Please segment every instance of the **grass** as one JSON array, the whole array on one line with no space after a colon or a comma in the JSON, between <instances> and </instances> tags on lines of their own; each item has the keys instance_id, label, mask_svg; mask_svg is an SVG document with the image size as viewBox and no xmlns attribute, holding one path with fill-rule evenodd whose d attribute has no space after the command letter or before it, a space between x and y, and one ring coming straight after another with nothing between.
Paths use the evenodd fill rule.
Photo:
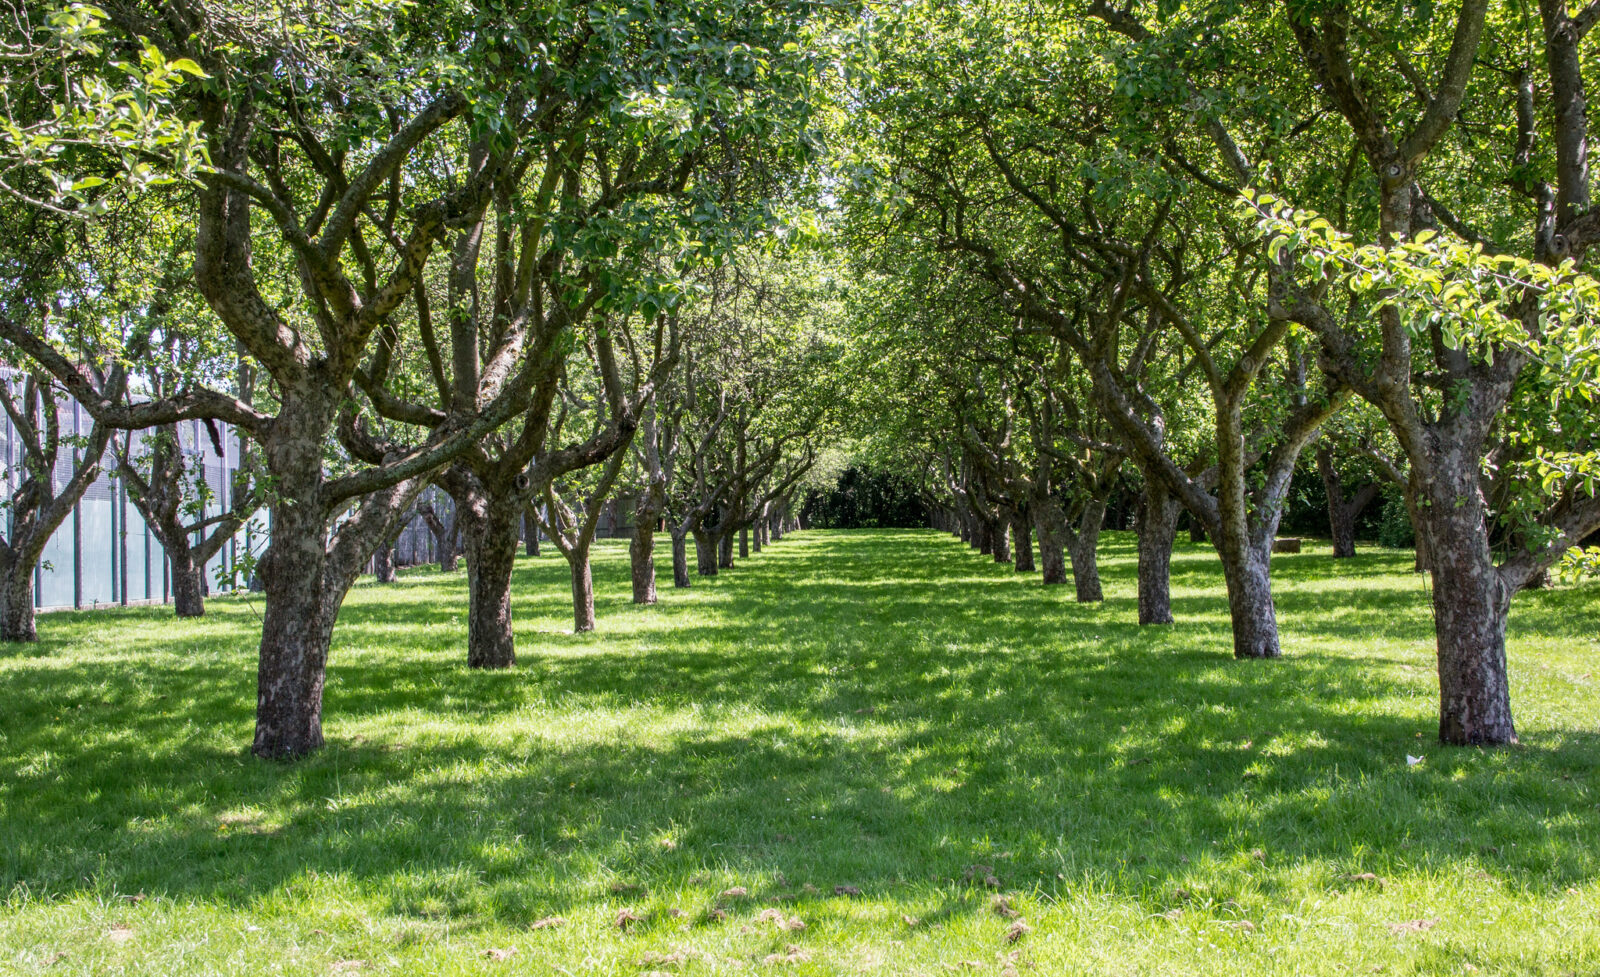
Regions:
<instances>
[{"instance_id":1,"label":"grass","mask_svg":"<svg viewBox=\"0 0 1600 977\"><path fill-rule=\"evenodd\" d=\"M1324 546L1275 564L1285 660L1233 662L1220 574L1206 549L1181 544L1174 562L1174 628L1135 627L1132 539L1111 533L1105 545L1106 603L1083 607L932 532L808 532L647 609L629 605L625 547L601 544L596 555L598 634L571 636L566 567L556 556L521 562L516 578L519 667L492 675L465 668L465 575L420 571L352 592L335 638L325 712L328 748L287 767L250 759L257 610L242 599L213 600L206 620L180 623L158 608L47 616L38 646L0 648L0 974L1131 974L1600 974L1600 587L1561 588L1520 597L1512 616L1511 669L1522 747L1492 751L1439 748L1427 594L1404 554L1373 552L1335 566Z\"/></svg>"}]
</instances>

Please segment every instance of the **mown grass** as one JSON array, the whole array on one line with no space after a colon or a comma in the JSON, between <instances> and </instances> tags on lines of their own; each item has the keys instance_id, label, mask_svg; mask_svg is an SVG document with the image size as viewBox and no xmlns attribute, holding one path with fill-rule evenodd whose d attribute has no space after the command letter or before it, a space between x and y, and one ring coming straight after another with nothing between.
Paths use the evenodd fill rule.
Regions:
<instances>
[{"instance_id":1,"label":"mown grass","mask_svg":"<svg viewBox=\"0 0 1600 977\"><path fill-rule=\"evenodd\" d=\"M250 758L257 609L246 600L215 600L205 621L175 622L160 608L48 616L40 645L0 651L0 973L99 974L834 974L1600 974L1599 586L1526 594L1512 613L1511 669L1522 747L1490 751L1438 747L1427 593L1401 553L1372 553L1335 565L1324 547L1278 561L1275 577L1287 658L1274 663L1231 660L1220 574L1206 549L1181 545L1174 567L1176 627L1136 628L1131 539L1112 533L1105 546L1107 602L1084 607L935 533L805 533L647 609L629 605L625 548L602 544L595 571L600 632L573 637L560 557L522 561L516 580L519 667L492 675L465 668L464 575L421 571L352 593L335 639L326 704L327 750L294 766Z\"/></svg>"}]
</instances>

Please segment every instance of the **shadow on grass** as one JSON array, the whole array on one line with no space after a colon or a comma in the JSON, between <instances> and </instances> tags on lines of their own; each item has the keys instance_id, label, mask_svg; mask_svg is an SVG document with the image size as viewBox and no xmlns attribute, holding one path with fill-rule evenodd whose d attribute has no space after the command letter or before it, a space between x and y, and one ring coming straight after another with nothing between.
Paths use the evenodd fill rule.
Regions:
<instances>
[{"instance_id":1,"label":"shadow on grass","mask_svg":"<svg viewBox=\"0 0 1600 977\"><path fill-rule=\"evenodd\" d=\"M392 588L358 587L340 620L327 698L329 748L293 767L260 763L246 756L253 698L253 611L221 600L207 623L175 625L154 609L64 618L50 643L0 658L0 886L52 899L88 889L250 903L310 876L349 877L398 915L521 922L615 899L612 881L670 891L705 873L782 893L846 883L883 893L909 883L939 885L966 907L972 865L990 866L1008 889L1090 884L1162 907L1180 882L1221 903L1242 886L1268 894L1309 862L1335 885L1343 873L1475 870L1527 889L1565 886L1600 876L1600 811L1586 792L1600 758L1600 738L1590 729L1534 729L1524 750L1441 752L1413 770L1403 762L1433 721L1427 604L1397 553L1339 563L1303 556L1278 564L1283 630L1307 651L1280 662L1233 662L1219 575L1203 549L1185 549L1174 562L1176 628L1134 627L1132 541L1113 533L1106 548L1107 602L1087 606L933 533L804 534L650 609L628 604L626 556L613 546L597 559L598 635L565 635L567 574L558 557L523 561L518 571L519 668L486 674L463 667L464 577L413 572ZM1528 616L1565 622L1593 612L1593 591L1541 595ZM126 637L113 655L74 655L111 632Z\"/></svg>"}]
</instances>

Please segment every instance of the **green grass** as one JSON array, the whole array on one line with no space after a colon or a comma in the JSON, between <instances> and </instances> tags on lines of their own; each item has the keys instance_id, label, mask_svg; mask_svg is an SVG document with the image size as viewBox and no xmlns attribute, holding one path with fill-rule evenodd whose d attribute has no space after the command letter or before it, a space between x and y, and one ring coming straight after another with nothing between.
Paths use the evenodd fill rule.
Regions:
<instances>
[{"instance_id":1,"label":"green grass","mask_svg":"<svg viewBox=\"0 0 1600 977\"><path fill-rule=\"evenodd\" d=\"M519 667L492 675L465 668L465 575L424 571L352 592L335 638L325 712L328 748L295 766L250 758L257 609L241 599L214 600L203 622L176 622L161 608L46 616L38 646L0 648L0 973L99 974L1163 974L1600 974L1600 587L1563 588L1519 597L1512 621L1511 680L1523 746L1495 751L1439 748L1427 592L1403 553L1370 553L1335 566L1324 547L1278 560L1275 577L1286 657L1277 663L1232 661L1220 574L1206 549L1181 545L1174 563L1175 628L1136 628L1131 539L1112 533L1105 544L1107 602L1085 608L932 532L809 533L645 609L629 605L625 547L601 544L595 565L599 633L571 636L565 565L555 556L521 562L516 580ZM1011 943L997 895L1032 928ZM1390 924L1438 921L1397 935Z\"/></svg>"}]
</instances>

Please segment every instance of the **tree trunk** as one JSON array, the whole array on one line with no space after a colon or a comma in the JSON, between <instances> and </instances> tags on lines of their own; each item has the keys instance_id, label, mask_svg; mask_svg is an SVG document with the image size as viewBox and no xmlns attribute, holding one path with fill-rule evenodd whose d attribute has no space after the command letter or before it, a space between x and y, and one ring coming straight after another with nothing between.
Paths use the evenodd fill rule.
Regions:
<instances>
[{"instance_id":1,"label":"tree trunk","mask_svg":"<svg viewBox=\"0 0 1600 977\"><path fill-rule=\"evenodd\" d=\"M205 612L204 570L202 566L197 566L192 552L186 547L169 547L167 551L171 568L173 602L175 615L180 618L190 618L203 617Z\"/></svg>"},{"instance_id":2,"label":"tree trunk","mask_svg":"<svg viewBox=\"0 0 1600 977\"><path fill-rule=\"evenodd\" d=\"M584 546L580 549L576 548L568 555L571 571L574 618L574 633L583 633L595 630L595 617L592 578L588 547Z\"/></svg>"},{"instance_id":3,"label":"tree trunk","mask_svg":"<svg viewBox=\"0 0 1600 977\"><path fill-rule=\"evenodd\" d=\"M1323 440L1318 446L1316 453L1316 462L1325 490L1334 558L1351 558L1355 556L1355 515L1346 503L1341 480L1335 466L1331 447Z\"/></svg>"},{"instance_id":4,"label":"tree trunk","mask_svg":"<svg viewBox=\"0 0 1600 977\"><path fill-rule=\"evenodd\" d=\"M691 580L688 569L687 548L687 541L684 534L674 531L671 535L671 542L674 582L674 588L687 588L691 586Z\"/></svg>"},{"instance_id":5,"label":"tree trunk","mask_svg":"<svg viewBox=\"0 0 1600 977\"><path fill-rule=\"evenodd\" d=\"M1199 520L1191 515L1189 523L1189 541L1192 543L1203 543L1207 541L1207 536L1204 528Z\"/></svg>"},{"instance_id":6,"label":"tree trunk","mask_svg":"<svg viewBox=\"0 0 1600 977\"><path fill-rule=\"evenodd\" d=\"M994 542L992 528L985 519L976 519L974 525L974 542L981 555L992 555L994 550Z\"/></svg>"},{"instance_id":7,"label":"tree trunk","mask_svg":"<svg viewBox=\"0 0 1600 977\"><path fill-rule=\"evenodd\" d=\"M693 531L697 560L697 573L702 576L715 576L718 572L718 551L720 547L720 537L702 529Z\"/></svg>"},{"instance_id":8,"label":"tree trunk","mask_svg":"<svg viewBox=\"0 0 1600 977\"><path fill-rule=\"evenodd\" d=\"M389 541L385 541L375 552L373 557L375 577L378 583L386 584L395 582L397 578L394 547Z\"/></svg>"},{"instance_id":9,"label":"tree trunk","mask_svg":"<svg viewBox=\"0 0 1600 977\"><path fill-rule=\"evenodd\" d=\"M1011 553L1008 538L1008 518L1003 511L991 528L993 558L995 563L1011 563Z\"/></svg>"},{"instance_id":10,"label":"tree trunk","mask_svg":"<svg viewBox=\"0 0 1600 977\"><path fill-rule=\"evenodd\" d=\"M1039 550L1039 557L1042 568L1043 583L1047 585L1062 585L1067 579L1065 552L1065 515L1056 501L1050 500L1034 503Z\"/></svg>"},{"instance_id":11,"label":"tree trunk","mask_svg":"<svg viewBox=\"0 0 1600 977\"><path fill-rule=\"evenodd\" d=\"M532 557L538 557L540 553L540 527L534 511L531 507L525 507L522 517L522 521L526 555Z\"/></svg>"},{"instance_id":12,"label":"tree trunk","mask_svg":"<svg viewBox=\"0 0 1600 977\"><path fill-rule=\"evenodd\" d=\"M1170 588L1170 564L1180 511L1179 502L1162 486L1147 475L1138 505L1138 590L1139 624L1144 625L1159 625L1172 624Z\"/></svg>"},{"instance_id":13,"label":"tree trunk","mask_svg":"<svg viewBox=\"0 0 1600 977\"><path fill-rule=\"evenodd\" d=\"M326 520L322 508L305 496L314 496L315 488L304 491L285 491L273 506L271 539L260 563L265 595L258 669L258 695L253 753L263 758L290 759L311 753L323 745L321 711L327 656L334 622L327 608L339 606L324 594L327 570ZM320 442L314 463L320 466Z\"/></svg>"},{"instance_id":14,"label":"tree trunk","mask_svg":"<svg viewBox=\"0 0 1600 977\"><path fill-rule=\"evenodd\" d=\"M655 519L652 514L641 512L636 514L633 539L630 545L630 553L633 599L634 604L653 604L657 602L653 553L654 545Z\"/></svg>"},{"instance_id":15,"label":"tree trunk","mask_svg":"<svg viewBox=\"0 0 1600 977\"><path fill-rule=\"evenodd\" d=\"M1069 538L1068 549L1071 557L1072 571L1077 602L1098 602L1104 599L1098 571L1097 560L1098 541L1105 514L1105 504L1097 499L1087 504L1081 517L1078 531Z\"/></svg>"},{"instance_id":16,"label":"tree trunk","mask_svg":"<svg viewBox=\"0 0 1600 977\"><path fill-rule=\"evenodd\" d=\"M1033 550L1032 531L1026 516L1020 512L1013 515L1011 522L1012 536L1014 543L1014 567L1017 572L1032 572L1036 569Z\"/></svg>"},{"instance_id":17,"label":"tree trunk","mask_svg":"<svg viewBox=\"0 0 1600 977\"><path fill-rule=\"evenodd\" d=\"M750 556L750 535L748 527L741 527L739 534L739 558L746 559Z\"/></svg>"},{"instance_id":18,"label":"tree trunk","mask_svg":"<svg viewBox=\"0 0 1600 977\"><path fill-rule=\"evenodd\" d=\"M26 565L8 556L0 568L0 641L11 642L32 642L37 640L33 586L34 580L34 565Z\"/></svg>"},{"instance_id":19,"label":"tree trunk","mask_svg":"<svg viewBox=\"0 0 1600 977\"><path fill-rule=\"evenodd\" d=\"M1270 583L1270 536L1265 548L1233 541L1234 534L1224 530L1218 550L1222 560L1232 624L1235 657L1242 659L1276 658L1281 656L1275 612Z\"/></svg>"},{"instance_id":20,"label":"tree trunk","mask_svg":"<svg viewBox=\"0 0 1600 977\"><path fill-rule=\"evenodd\" d=\"M506 492L496 493L486 489L474 491L469 497L457 499L457 512L465 532L469 595L468 618L468 665L475 668L507 668L515 663L511 605L512 579L518 547L517 524L520 516L518 502L509 487Z\"/></svg>"},{"instance_id":21,"label":"tree trunk","mask_svg":"<svg viewBox=\"0 0 1600 977\"><path fill-rule=\"evenodd\" d=\"M718 568L723 569L730 569L734 567L733 548L733 533L729 531L721 534L718 544Z\"/></svg>"},{"instance_id":22,"label":"tree trunk","mask_svg":"<svg viewBox=\"0 0 1600 977\"><path fill-rule=\"evenodd\" d=\"M1418 484L1414 475L1409 478L1403 494L1403 500L1413 527L1414 539L1414 572L1429 572L1433 567L1433 563L1424 515L1418 503ZM1414 465L1412 471L1416 470Z\"/></svg>"},{"instance_id":23,"label":"tree trunk","mask_svg":"<svg viewBox=\"0 0 1600 977\"><path fill-rule=\"evenodd\" d=\"M1494 566L1485 514L1474 471L1440 472L1417 527L1420 552L1425 539L1432 560L1433 598L1440 691L1439 740L1450 745L1497 745L1517 742L1510 703L1505 642L1506 623L1512 595ZM1459 455L1464 470L1478 456L1465 452Z\"/></svg>"}]
</instances>

